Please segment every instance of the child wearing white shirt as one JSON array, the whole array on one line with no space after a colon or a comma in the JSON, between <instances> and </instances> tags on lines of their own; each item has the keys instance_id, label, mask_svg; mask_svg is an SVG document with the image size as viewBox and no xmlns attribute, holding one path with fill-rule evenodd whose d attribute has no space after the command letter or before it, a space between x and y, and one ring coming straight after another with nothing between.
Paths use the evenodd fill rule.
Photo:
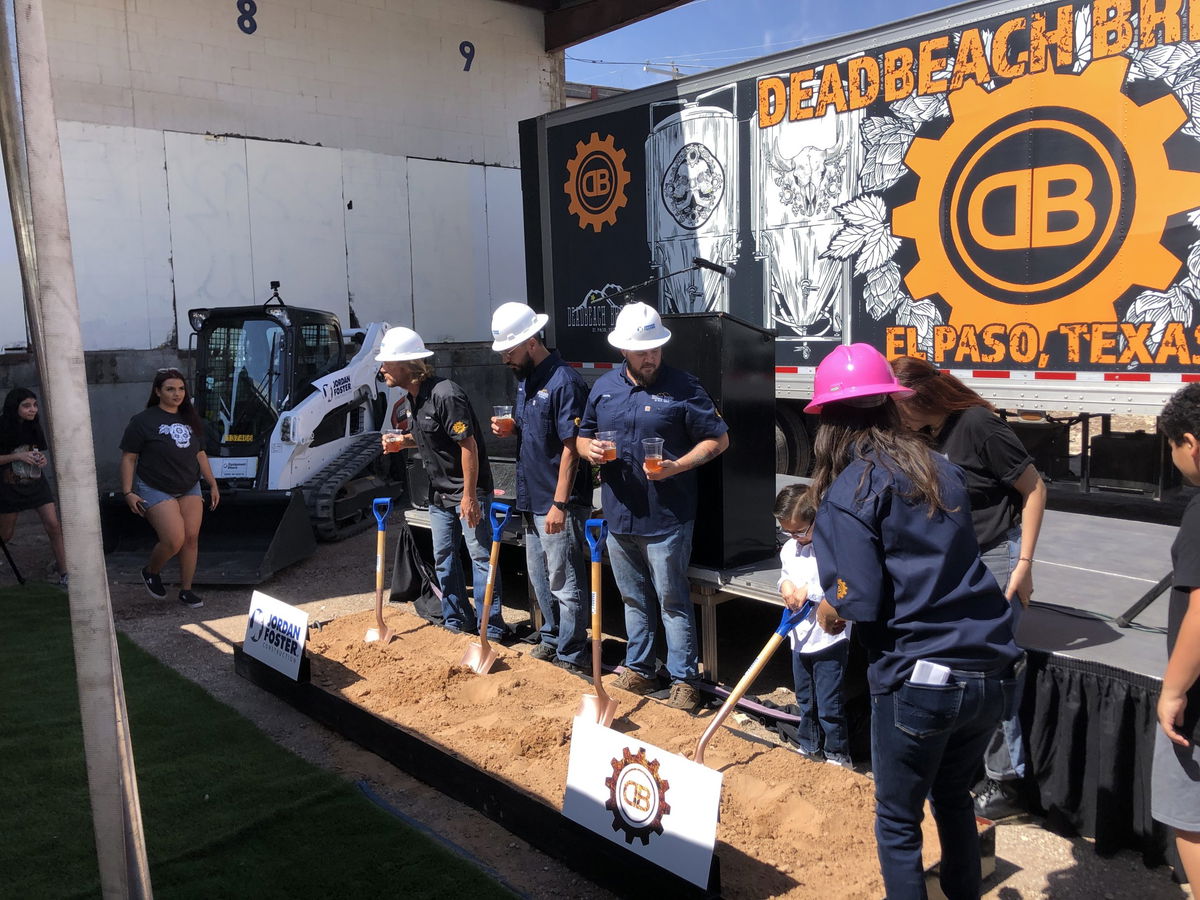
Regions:
<instances>
[{"instance_id":1,"label":"child wearing white shirt","mask_svg":"<svg viewBox=\"0 0 1200 900\"><path fill-rule=\"evenodd\" d=\"M798 609L810 597L815 602L807 617L789 633L796 698L802 717L797 729L800 754L814 760L821 760L848 768L852 767L843 699L843 679L848 657L850 625L837 635L825 633L816 623L816 608L823 596L816 557L811 541L812 526L816 516L816 507L804 485L786 486L776 498L774 513L782 531L790 536L780 553L782 571L778 587L788 609Z\"/></svg>"}]
</instances>

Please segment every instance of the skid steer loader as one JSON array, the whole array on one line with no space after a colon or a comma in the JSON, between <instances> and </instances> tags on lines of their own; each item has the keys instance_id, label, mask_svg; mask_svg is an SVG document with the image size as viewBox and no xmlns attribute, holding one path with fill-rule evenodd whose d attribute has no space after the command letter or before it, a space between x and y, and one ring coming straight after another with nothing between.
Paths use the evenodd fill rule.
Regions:
<instances>
[{"instance_id":1,"label":"skid steer loader","mask_svg":"<svg viewBox=\"0 0 1200 900\"><path fill-rule=\"evenodd\" d=\"M375 323L344 335L337 317L328 312L286 306L278 295L278 283L272 281L273 297L264 305L189 310L189 320L197 336L195 374L189 379L195 405L206 427L206 452L221 491L221 502L215 512L206 511L200 537L197 584L255 584L315 551L315 540L338 541L372 526L371 501L376 497L403 497L406 493L401 455L381 456L379 434L391 405L375 359L387 323ZM102 505L108 568L140 570L156 540L146 521L130 514L120 494L110 494Z\"/></svg>"}]
</instances>

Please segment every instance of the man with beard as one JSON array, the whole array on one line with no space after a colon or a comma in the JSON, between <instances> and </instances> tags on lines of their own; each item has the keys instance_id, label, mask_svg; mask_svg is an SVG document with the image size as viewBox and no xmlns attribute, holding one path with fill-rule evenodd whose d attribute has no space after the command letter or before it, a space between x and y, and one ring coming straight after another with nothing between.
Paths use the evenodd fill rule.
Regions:
<instances>
[{"instance_id":1,"label":"man with beard","mask_svg":"<svg viewBox=\"0 0 1200 900\"><path fill-rule=\"evenodd\" d=\"M663 364L661 347L671 339L656 310L643 303L634 303L622 309L608 340L623 356L626 364L603 375L592 387L579 430L578 449L581 457L601 466L602 506L609 525L607 548L614 576L624 601L627 637L625 668L615 685L642 695L659 690L654 647L657 628L654 601L658 601L667 647L666 667L672 682L668 705L693 712L700 707L696 629L686 572L690 557L698 494L696 469L728 448L728 428L696 376ZM662 460L651 467L644 462L643 439L662 439Z\"/></svg>"},{"instance_id":2,"label":"man with beard","mask_svg":"<svg viewBox=\"0 0 1200 900\"><path fill-rule=\"evenodd\" d=\"M435 376L426 358L432 356L418 333L406 327L393 327L386 332L375 360L380 363L380 373L389 387L402 387L409 395L412 428L398 439L399 449L418 448L429 482L429 513L436 573L442 595L442 626L454 632L477 633L490 559L491 527L484 512L494 487L482 433L466 393L455 382ZM500 576L497 572L487 631L489 639L500 643L512 637L502 618ZM475 609L469 604L459 550L464 541L472 562ZM382 438L384 452L394 449L385 434Z\"/></svg>"},{"instance_id":3,"label":"man with beard","mask_svg":"<svg viewBox=\"0 0 1200 900\"><path fill-rule=\"evenodd\" d=\"M587 678L589 674L588 610L584 602L584 526L591 507L590 467L580 464L574 443L588 392L582 378L554 351L548 350L539 336L549 318L522 303L508 302L498 308L492 318L493 349L516 376L518 384L513 420L491 419L493 435L509 436L514 420L518 442L516 477L516 509L522 516L529 579L543 618L539 642L530 655Z\"/></svg>"}]
</instances>

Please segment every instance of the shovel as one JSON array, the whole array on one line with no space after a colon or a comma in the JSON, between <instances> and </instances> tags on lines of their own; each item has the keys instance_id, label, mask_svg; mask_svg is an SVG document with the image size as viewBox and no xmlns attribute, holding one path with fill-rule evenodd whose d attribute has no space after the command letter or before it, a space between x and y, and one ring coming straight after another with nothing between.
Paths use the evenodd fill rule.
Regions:
<instances>
[{"instance_id":1,"label":"shovel","mask_svg":"<svg viewBox=\"0 0 1200 900\"><path fill-rule=\"evenodd\" d=\"M375 611L376 627L368 630L364 639L367 643L379 640L386 644L395 636L391 629L384 624L383 613L384 553L386 545L386 521L390 512L391 500L387 498L376 498L371 505L377 522L376 573L376 588Z\"/></svg>"},{"instance_id":2,"label":"shovel","mask_svg":"<svg viewBox=\"0 0 1200 900\"><path fill-rule=\"evenodd\" d=\"M807 616L814 604L813 600L806 600L799 610L793 611L785 608L783 612L781 622L762 650L731 692L698 741L693 758L694 762L703 765L704 754L706 746L725 719L748 689L786 635Z\"/></svg>"},{"instance_id":3,"label":"shovel","mask_svg":"<svg viewBox=\"0 0 1200 900\"><path fill-rule=\"evenodd\" d=\"M501 538L503 530L511 513L511 507L505 504L492 502L489 509L489 518L492 524L492 542L479 634L479 642L469 645L459 664L470 667L476 674L486 674L495 662L497 652L489 645L486 634L490 613Z\"/></svg>"},{"instance_id":4,"label":"shovel","mask_svg":"<svg viewBox=\"0 0 1200 900\"><path fill-rule=\"evenodd\" d=\"M601 599L601 548L607 535L607 522L602 519L589 519L585 526L585 533L591 552L591 637L593 684L596 695L584 695L581 699L577 715L594 721L603 727L610 727L617 708L617 701L606 694L601 679L602 622Z\"/></svg>"}]
</instances>

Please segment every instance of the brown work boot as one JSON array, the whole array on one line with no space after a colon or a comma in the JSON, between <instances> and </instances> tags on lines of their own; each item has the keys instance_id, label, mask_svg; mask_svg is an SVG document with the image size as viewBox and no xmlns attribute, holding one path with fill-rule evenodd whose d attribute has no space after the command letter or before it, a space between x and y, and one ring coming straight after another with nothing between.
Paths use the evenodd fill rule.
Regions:
<instances>
[{"instance_id":1,"label":"brown work boot","mask_svg":"<svg viewBox=\"0 0 1200 900\"><path fill-rule=\"evenodd\" d=\"M635 694L644 695L657 691L660 687L656 679L649 679L642 676L630 669L625 669L614 682L615 686Z\"/></svg>"},{"instance_id":2,"label":"brown work boot","mask_svg":"<svg viewBox=\"0 0 1200 900\"><path fill-rule=\"evenodd\" d=\"M675 682L671 687L667 706L693 713L699 710L703 701L700 691L692 685L685 682Z\"/></svg>"}]
</instances>

